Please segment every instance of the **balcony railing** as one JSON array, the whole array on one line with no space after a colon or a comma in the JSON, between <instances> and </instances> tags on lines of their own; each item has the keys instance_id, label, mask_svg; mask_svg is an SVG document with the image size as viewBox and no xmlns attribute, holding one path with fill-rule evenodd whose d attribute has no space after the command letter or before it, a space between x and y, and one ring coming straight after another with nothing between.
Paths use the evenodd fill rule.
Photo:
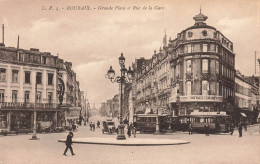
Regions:
<instances>
[{"instance_id":1,"label":"balcony railing","mask_svg":"<svg viewBox=\"0 0 260 164\"><path fill-rule=\"evenodd\" d=\"M2 102L4 103L0 103L1 109L11 109L15 110L28 109L34 109L34 103L25 103L17 102L19 103L7 102ZM58 105L55 103L36 103L36 110L49 109L57 109Z\"/></svg>"},{"instance_id":2,"label":"balcony railing","mask_svg":"<svg viewBox=\"0 0 260 164\"><path fill-rule=\"evenodd\" d=\"M179 101L182 102L221 102L223 101L223 97L222 96L210 95L192 95L188 96L180 96L180 97ZM176 102L176 99L178 98L174 97L170 97L169 100L169 102Z\"/></svg>"}]
</instances>

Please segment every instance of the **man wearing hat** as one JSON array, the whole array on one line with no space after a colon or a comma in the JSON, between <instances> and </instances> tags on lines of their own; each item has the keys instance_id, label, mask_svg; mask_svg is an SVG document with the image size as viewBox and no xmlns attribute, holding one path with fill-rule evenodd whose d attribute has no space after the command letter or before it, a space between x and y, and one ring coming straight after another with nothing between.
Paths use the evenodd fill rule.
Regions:
<instances>
[{"instance_id":1,"label":"man wearing hat","mask_svg":"<svg viewBox=\"0 0 260 164\"><path fill-rule=\"evenodd\" d=\"M72 156L76 154L73 153L73 150L71 146L72 144L73 133L71 132L69 132L69 133L66 140L65 145L66 143L66 148L63 154L64 155L66 156L66 153L68 149L70 149Z\"/></svg>"}]
</instances>

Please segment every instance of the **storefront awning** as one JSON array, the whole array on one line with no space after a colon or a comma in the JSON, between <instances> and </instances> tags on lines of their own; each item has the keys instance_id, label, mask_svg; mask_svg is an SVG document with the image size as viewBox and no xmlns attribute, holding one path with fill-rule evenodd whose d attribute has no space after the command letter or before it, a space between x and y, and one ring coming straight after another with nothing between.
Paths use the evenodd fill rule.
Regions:
<instances>
[{"instance_id":1,"label":"storefront awning","mask_svg":"<svg viewBox=\"0 0 260 164\"><path fill-rule=\"evenodd\" d=\"M244 114L246 113L241 113L242 117L248 117Z\"/></svg>"}]
</instances>

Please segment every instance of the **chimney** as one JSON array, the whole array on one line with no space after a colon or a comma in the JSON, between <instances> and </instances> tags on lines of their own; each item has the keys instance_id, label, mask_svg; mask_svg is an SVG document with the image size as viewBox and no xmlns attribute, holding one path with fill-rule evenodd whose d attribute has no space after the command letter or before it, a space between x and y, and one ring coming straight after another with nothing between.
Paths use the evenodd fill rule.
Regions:
<instances>
[{"instance_id":1,"label":"chimney","mask_svg":"<svg viewBox=\"0 0 260 164\"><path fill-rule=\"evenodd\" d=\"M18 36L18 40L17 45L17 49L19 49L19 34Z\"/></svg>"},{"instance_id":2,"label":"chimney","mask_svg":"<svg viewBox=\"0 0 260 164\"><path fill-rule=\"evenodd\" d=\"M4 24L2 24L2 43L4 46Z\"/></svg>"},{"instance_id":3,"label":"chimney","mask_svg":"<svg viewBox=\"0 0 260 164\"><path fill-rule=\"evenodd\" d=\"M35 48L30 48L30 51L39 52L39 49Z\"/></svg>"}]
</instances>

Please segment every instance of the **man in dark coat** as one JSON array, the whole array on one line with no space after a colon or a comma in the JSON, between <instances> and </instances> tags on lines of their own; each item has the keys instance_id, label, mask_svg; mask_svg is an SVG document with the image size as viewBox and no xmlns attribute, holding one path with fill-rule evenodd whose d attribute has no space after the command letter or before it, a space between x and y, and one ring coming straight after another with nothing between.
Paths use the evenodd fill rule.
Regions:
<instances>
[{"instance_id":1,"label":"man in dark coat","mask_svg":"<svg viewBox=\"0 0 260 164\"><path fill-rule=\"evenodd\" d=\"M234 129L234 124L232 124L234 123L230 124L230 134L233 135Z\"/></svg>"},{"instance_id":2,"label":"man in dark coat","mask_svg":"<svg viewBox=\"0 0 260 164\"><path fill-rule=\"evenodd\" d=\"M92 132L92 122L88 125L90 125L90 129Z\"/></svg>"},{"instance_id":3,"label":"man in dark coat","mask_svg":"<svg viewBox=\"0 0 260 164\"><path fill-rule=\"evenodd\" d=\"M192 125L190 121L189 126L189 135L192 135Z\"/></svg>"},{"instance_id":4,"label":"man in dark coat","mask_svg":"<svg viewBox=\"0 0 260 164\"><path fill-rule=\"evenodd\" d=\"M239 137L242 137L242 123L239 123L238 127Z\"/></svg>"},{"instance_id":5,"label":"man in dark coat","mask_svg":"<svg viewBox=\"0 0 260 164\"><path fill-rule=\"evenodd\" d=\"M209 126L210 125L206 124L204 126L205 135L208 136L209 136Z\"/></svg>"},{"instance_id":6,"label":"man in dark coat","mask_svg":"<svg viewBox=\"0 0 260 164\"><path fill-rule=\"evenodd\" d=\"M63 154L64 155L66 156L66 153L68 149L70 149L72 156L76 154L73 153L73 150L71 146L72 144L73 133L71 132L69 132L69 133L66 140L65 145L66 143L66 148Z\"/></svg>"},{"instance_id":7,"label":"man in dark coat","mask_svg":"<svg viewBox=\"0 0 260 164\"><path fill-rule=\"evenodd\" d=\"M132 126L130 125L127 126L127 132L129 138L131 135Z\"/></svg>"}]
</instances>

